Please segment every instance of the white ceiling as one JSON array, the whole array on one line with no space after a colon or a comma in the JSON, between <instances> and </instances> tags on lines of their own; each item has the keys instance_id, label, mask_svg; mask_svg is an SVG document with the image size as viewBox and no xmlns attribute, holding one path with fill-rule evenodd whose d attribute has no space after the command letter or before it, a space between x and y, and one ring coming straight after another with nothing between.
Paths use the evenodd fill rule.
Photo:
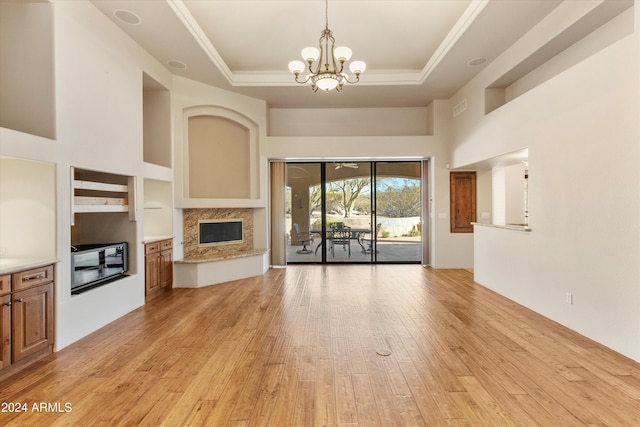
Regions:
<instances>
[{"instance_id":1,"label":"white ceiling","mask_svg":"<svg viewBox=\"0 0 640 427\"><path fill-rule=\"evenodd\" d=\"M328 0L329 25L338 45L348 45L353 51L353 59L362 59L368 64L359 84L346 86L341 93L313 93L308 86L296 84L287 69L289 61L299 58L302 47L316 45L325 23L325 0L90 0L93 4L163 64L173 60L185 63L186 69L175 69L166 65L175 74L264 100L273 108L387 107L426 106L435 98L446 99L555 8L562 0ZM124 23L114 15L115 10L128 10L141 17L141 24ZM469 61L480 56L488 59L484 66L468 66Z\"/></svg>"}]
</instances>

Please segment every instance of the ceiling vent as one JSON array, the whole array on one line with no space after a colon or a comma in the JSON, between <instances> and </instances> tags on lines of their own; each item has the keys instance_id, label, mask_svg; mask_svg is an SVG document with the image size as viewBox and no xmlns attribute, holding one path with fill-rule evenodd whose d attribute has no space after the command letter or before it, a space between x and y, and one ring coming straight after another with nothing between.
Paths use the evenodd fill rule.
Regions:
<instances>
[{"instance_id":1,"label":"ceiling vent","mask_svg":"<svg viewBox=\"0 0 640 427\"><path fill-rule=\"evenodd\" d=\"M453 107L453 117L456 117L467 109L467 100L466 98L460 102Z\"/></svg>"}]
</instances>

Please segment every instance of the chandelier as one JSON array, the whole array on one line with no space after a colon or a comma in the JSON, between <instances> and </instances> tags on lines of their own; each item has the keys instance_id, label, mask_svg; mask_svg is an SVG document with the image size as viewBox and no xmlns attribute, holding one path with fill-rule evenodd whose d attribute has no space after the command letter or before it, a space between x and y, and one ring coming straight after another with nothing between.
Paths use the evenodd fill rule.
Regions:
<instances>
[{"instance_id":1,"label":"chandelier","mask_svg":"<svg viewBox=\"0 0 640 427\"><path fill-rule=\"evenodd\" d=\"M365 71L367 65L362 61L354 61L349 64L349 68L355 79L351 81L346 72L343 72L344 63L350 59L352 52L348 47L342 46L334 47L335 41L332 32L328 27L328 0L325 0L325 28L321 33L319 41L319 49L314 47L305 47L301 53L303 59L307 62L308 67L300 60L291 61L288 67L295 77L295 82L303 84L310 84L314 92L320 89L326 92L335 89L340 92L345 82L353 84L358 82L361 73ZM307 68L310 74L301 79L300 74Z\"/></svg>"}]
</instances>

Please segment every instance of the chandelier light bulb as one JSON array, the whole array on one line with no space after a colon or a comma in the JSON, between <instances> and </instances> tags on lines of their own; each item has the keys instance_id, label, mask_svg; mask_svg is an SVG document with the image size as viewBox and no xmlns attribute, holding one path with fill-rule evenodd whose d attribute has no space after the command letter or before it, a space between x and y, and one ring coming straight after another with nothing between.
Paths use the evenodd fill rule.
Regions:
<instances>
[{"instance_id":1,"label":"chandelier light bulb","mask_svg":"<svg viewBox=\"0 0 640 427\"><path fill-rule=\"evenodd\" d=\"M363 61L358 60L350 63L349 67L352 73L358 75L366 70L366 63Z\"/></svg>"},{"instance_id":2,"label":"chandelier light bulb","mask_svg":"<svg viewBox=\"0 0 640 427\"><path fill-rule=\"evenodd\" d=\"M308 62L313 62L317 60L320 54L319 50L317 48L313 47L306 47L302 50L301 54L303 59Z\"/></svg>"},{"instance_id":3,"label":"chandelier light bulb","mask_svg":"<svg viewBox=\"0 0 640 427\"><path fill-rule=\"evenodd\" d=\"M351 49L345 46L340 46L334 49L334 54L336 58L338 61L343 62L347 61L351 58L352 54L352 53Z\"/></svg>"},{"instance_id":4,"label":"chandelier light bulb","mask_svg":"<svg viewBox=\"0 0 640 427\"><path fill-rule=\"evenodd\" d=\"M294 74L298 74L302 72L305 68L305 64L302 61L296 60L290 62L288 67L290 72Z\"/></svg>"}]
</instances>

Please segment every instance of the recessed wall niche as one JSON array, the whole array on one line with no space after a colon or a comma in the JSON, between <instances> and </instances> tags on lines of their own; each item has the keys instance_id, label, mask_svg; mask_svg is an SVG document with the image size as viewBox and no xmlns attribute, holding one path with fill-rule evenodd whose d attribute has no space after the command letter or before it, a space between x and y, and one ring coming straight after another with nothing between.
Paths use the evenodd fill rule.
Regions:
<instances>
[{"instance_id":1,"label":"recessed wall niche","mask_svg":"<svg viewBox=\"0 0 640 427\"><path fill-rule=\"evenodd\" d=\"M257 160L257 144L251 141L255 138L250 127L232 118L219 115L203 115L192 115L187 119L188 133L188 148L187 152L188 162L188 197L206 199L248 199L257 198L256 170Z\"/></svg>"},{"instance_id":2,"label":"recessed wall niche","mask_svg":"<svg viewBox=\"0 0 640 427\"><path fill-rule=\"evenodd\" d=\"M144 233L145 239L160 236L173 236L173 188L171 182L151 179L144 179Z\"/></svg>"},{"instance_id":3,"label":"recessed wall niche","mask_svg":"<svg viewBox=\"0 0 640 427\"><path fill-rule=\"evenodd\" d=\"M164 167L171 168L172 164L171 139L171 131L170 120L171 116L170 103L170 94L169 90L145 73L143 73L143 158L144 162L159 165Z\"/></svg>"},{"instance_id":4,"label":"recessed wall niche","mask_svg":"<svg viewBox=\"0 0 640 427\"><path fill-rule=\"evenodd\" d=\"M0 61L2 68L0 75L0 127L6 128L50 139L56 139L55 117L54 50L53 6L51 2L43 0L39 1L34 0L29 2L7 1L0 1Z\"/></svg>"}]
</instances>

